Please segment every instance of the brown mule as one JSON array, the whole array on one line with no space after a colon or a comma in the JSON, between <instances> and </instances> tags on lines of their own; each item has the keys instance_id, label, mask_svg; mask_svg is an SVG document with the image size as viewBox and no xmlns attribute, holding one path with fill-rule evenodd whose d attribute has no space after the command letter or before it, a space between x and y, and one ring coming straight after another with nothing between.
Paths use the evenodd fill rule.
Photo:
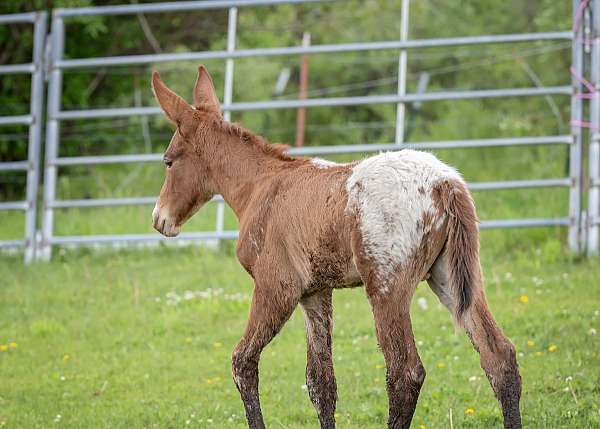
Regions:
<instances>
[{"instance_id":1,"label":"brown mule","mask_svg":"<svg viewBox=\"0 0 600 429\"><path fill-rule=\"evenodd\" d=\"M193 107L166 87L155 71L152 82L154 93L164 113L178 127L164 155L166 178L153 213L153 225L162 235L177 236L183 223L216 194L221 194L239 219L240 229L236 256L254 280L255 286L246 330L232 355L232 373L243 402L250 428L265 428L260 406L258 365L261 352L279 331L299 303L305 314L307 345L306 382L322 428L334 428L337 393L331 351L332 289L364 285L373 311L378 341L386 360L390 428L409 428L425 373L414 342L409 311L410 302L419 280L424 279L469 335L504 413L504 428L521 428L519 405L521 382L513 346L493 320L485 299L479 260L479 235L474 203L459 173L430 154L409 150L380 154L357 163L337 164L317 159L296 159L285 154L284 149L237 125L224 121L210 76L201 65L194 91Z\"/></svg>"}]
</instances>

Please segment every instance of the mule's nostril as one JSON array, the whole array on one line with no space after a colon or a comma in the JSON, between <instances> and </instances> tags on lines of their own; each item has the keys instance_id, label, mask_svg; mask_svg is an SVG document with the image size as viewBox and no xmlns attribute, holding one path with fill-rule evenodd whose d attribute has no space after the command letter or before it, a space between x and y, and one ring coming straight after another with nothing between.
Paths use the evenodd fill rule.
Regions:
<instances>
[{"instance_id":1,"label":"mule's nostril","mask_svg":"<svg viewBox=\"0 0 600 429\"><path fill-rule=\"evenodd\" d=\"M165 222L166 224L166 218L164 219L163 220L161 224L160 231L163 232L164 232Z\"/></svg>"}]
</instances>

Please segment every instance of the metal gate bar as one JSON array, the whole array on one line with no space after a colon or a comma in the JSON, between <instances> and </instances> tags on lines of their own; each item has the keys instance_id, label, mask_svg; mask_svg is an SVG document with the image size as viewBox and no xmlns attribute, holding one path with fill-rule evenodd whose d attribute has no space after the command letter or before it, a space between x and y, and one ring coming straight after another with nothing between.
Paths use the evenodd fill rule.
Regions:
<instances>
[{"instance_id":1,"label":"metal gate bar","mask_svg":"<svg viewBox=\"0 0 600 429\"><path fill-rule=\"evenodd\" d=\"M569 85L549 87L515 88L463 91L442 91L430 93L420 93L400 95L392 94L368 96L336 97L287 100L277 100L233 103L228 106L222 106L222 111L244 111L278 109L291 109L301 107L324 107L347 106L378 104L390 104L435 101L464 100L473 99L557 95L571 95L572 89ZM158 115L163 113L160 107L132 107L128 108L68 110L56 112L55 117L60 120L93 119L150 115Z\"/></svg>"},{"instance_id":2,"label":"metal gate bar","mask_svg":"<svg viewBox=\"0 0 600 429\"><path fill-rule=\"evenodd\" d=\"M572 40L572 32L549 32L514 34L444 38L438 38L402 41L398 40L370 42L283 47L246 49L228 52L228 50L137 55L102 57L79 59L62 59L55 64L62 69L70 69L91 68L103 66L134 65L140 65L176 61L196 61L216 59L239 58L262 56L266 57L277 56L309 54L344 53L383 50L397 50L477 45L558 40Z\"/></svg>"},{"instance_id":3,"label":"metal gate bar","mask_svg":"<svg viewBox=\"0 0 600 429\"><path fill-rule=\"evenodd\" d=\"M0 248L24 248L24 263L29 263L35 258L36 212L39 177L39 169L43 102L44 92L43 69L43 56L47 24L47 14L42 12L20 14L0 15L0 24L25 23L33 24L34 41L33 46L32 63L9 65L0 65L0 75L13 74L31 74L30 113L26 115L0 117L0 125L29 125L28 140L28 161L23 161L0 163L0 171L27 171L26 192L26 201L20 202L0 202L0 210L23 210L25 214L25 225L24 238L20 240L6 240L0 241Z\"/></svg>"},{"instance_id":4,"label":"metal gate bar","mask_svg":"<svg viewBox=\"0 0 600 429\"><path fill-rule=\"evenodd\" d=\"M134 14L141 13L153 13L176 12L216 9L226 9L236 7L263 6L287 4L318 3L329 2L333 0L202 0L198 1L192 1L166 2L151 4L138 4L88 7L64 9L55 9L56 16L69 17L112 15Z\"/></svg>"},{"instance_id":5,"label":"metal gate bar","mask_svg":"<svg viewBox=\"0 0 600 429\"><path fill-rule=\"evenodd\" d=\"M569 178L553 178L549 179L535 179L529 180L507 181L476 182L467 184L472 191L497 190L538 188L557 187L569 187L571 182ZM153 205L156 201L156 196L148 197L103 198L97 199L83 199L55 200L51 205L52 208L85 208L111 206ZM210 202L223 202L223 199L219 196L215 196Z\"/></svg>"},{"instance_id":6,"label":"metal gate bar","mask_svg":"<svg viewBox=\"0 0 600 429\"><path fill-rule=\"evenodd\" d=\"M56 245L69 245L73 246L99 244L104 244L152 242L172 241L199 241L221 239L237 239L240 231L225 230L220 233L216 232L208 232L182 233L175 238L168 238L158 234L97 235L75 236L55 236L50 239L50 243ZM546 227L549 226L569 226L569 218L533 218L531 219L499 220L489 220L480 222L480 229L514 228Z\"/></svg>"}]
</instances>

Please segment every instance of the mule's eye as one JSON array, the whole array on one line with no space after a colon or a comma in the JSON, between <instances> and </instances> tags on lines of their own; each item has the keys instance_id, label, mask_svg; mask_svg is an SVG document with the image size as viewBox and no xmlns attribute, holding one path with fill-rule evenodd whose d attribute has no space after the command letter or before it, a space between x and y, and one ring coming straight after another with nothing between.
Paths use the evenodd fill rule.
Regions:
<instances>
[{"instance_id":1,"label":"mule's eye","mask_svg":"<svg viewBox=\"0 0 600 429\"><path fill-rule=\"evenodd\" d=\"M163 161L166 167L169 168L171 167L173 163L171 159L165 158L164 157Z\"/></svg>"}]
</instances>

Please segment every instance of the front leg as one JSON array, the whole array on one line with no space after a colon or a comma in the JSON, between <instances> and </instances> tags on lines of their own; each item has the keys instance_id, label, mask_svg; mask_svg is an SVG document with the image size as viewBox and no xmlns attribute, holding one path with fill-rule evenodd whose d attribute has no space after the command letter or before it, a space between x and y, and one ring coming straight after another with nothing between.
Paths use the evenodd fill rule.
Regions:
<instances>
[{"instance_id":1,"label":"front leg","mask_svg":"<svg viewBox=\"0 0 600 429\"><path fill-rule=\"evenodd\" d=\"M272 278L268 280L258 280L267 276L255 276L255 286L247 326L244 334L233 352L232 361L232 374L244 405L248 423L250 429L261 429L265 428L260 405L259 394L259 382L258 365L261 351L271 341L291 315L299 300L300 290L293 282L277 280Z\"/></svg>"},{"instance_id":2,"label":"front leg","mask_svg":"<svg viewBox=\"0 0 600 429\"><path fill-rule=\"evenodd\" d=\"M317 411L322 429L335 429L335 420L334 416L337 397L337 390L332 359L332 345L331 336L333 324L332 315L332 289L327 289L301 299L301 305L305 316L307 343L307 357L306 380L310 398Z\"/></svg>"}]
</instances>

